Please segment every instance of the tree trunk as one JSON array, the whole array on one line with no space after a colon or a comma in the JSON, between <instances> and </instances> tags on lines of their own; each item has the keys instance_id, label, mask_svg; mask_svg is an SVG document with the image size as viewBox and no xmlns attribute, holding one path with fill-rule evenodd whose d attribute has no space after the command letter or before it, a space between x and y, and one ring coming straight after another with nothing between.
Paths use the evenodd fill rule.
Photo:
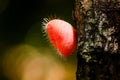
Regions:
<instances>
[{"instance_id":1,"label":"tree trunk","mask_svg":"<svg viewBox=\"0 0 120 80\"><path fill-rule=\"evenodd\" d=\"M76 23L78 30L77 28L78 34L78 51L77 55L78 61L76 77L77 80L120 80L120 0L75 0L75 6L73 12L74 19Z\"/></svg>"}]
</instances>

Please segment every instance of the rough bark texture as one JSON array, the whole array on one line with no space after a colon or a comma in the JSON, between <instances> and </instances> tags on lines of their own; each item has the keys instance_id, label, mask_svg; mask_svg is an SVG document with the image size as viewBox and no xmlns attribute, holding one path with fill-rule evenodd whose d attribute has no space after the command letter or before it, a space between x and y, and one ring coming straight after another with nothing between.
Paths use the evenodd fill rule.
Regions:
<instances>
[{"instance_id":1,"label":"rough bark texture","mask_svg":"<svg viewBox=\"0 0 120 80\"><path fill-rule=\"evenodd\" d=\"M75 0L75 6L73 12L74 19L77 25L78 29L78 63L76 76L77 80L120 80L120 0Z\"/></svg>"}]
</instances>

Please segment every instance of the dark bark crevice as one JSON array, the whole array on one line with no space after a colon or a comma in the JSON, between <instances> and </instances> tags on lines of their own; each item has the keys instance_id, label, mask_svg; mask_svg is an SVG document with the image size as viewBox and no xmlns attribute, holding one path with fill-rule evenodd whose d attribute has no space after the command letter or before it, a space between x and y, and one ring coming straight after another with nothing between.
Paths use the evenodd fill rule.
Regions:
<instances>
[{"instance_id":1,"label":"dark bark crevice","mask_svg":"<svg viewBox=\"0 0 120 80\"><path fill-rule=\"evenodd\" d=\"M120 39L120 0L75 0L75 6L73 12L74 19L78 28L77 30L78 32L78 54L78 61L77 72L76 74L77 80L120 80Z\"/></svg>"}]
</instances>

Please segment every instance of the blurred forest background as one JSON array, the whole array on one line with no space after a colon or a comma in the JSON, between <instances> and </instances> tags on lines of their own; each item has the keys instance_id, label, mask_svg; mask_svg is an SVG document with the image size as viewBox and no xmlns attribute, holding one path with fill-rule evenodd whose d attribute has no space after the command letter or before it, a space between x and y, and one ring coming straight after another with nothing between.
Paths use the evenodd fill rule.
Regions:
<instances>
[{"instance_id":1,"label":"blurred forest background","mask_svg":"<svg viewBox=\"0 0 120 80\"><path fill-rule=\"evenodd\" d=\"M48 17L52 17L56 16L58 18L63 19L68 22L75 26L74 22L72 19L72 10L74 6L74 0L0 0L0 80L75 80L76 68L76 53L68 57L62 57L58 55L56 50L52 47L46 37L44 36L41 24L43 22L43 18Z\"/></svg>"}]
</instances>

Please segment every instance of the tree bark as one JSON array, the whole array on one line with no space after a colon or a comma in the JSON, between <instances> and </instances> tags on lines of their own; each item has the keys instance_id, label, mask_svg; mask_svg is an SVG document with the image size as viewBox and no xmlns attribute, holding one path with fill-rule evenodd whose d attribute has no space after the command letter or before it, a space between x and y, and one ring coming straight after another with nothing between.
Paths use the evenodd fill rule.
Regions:
<instances>
[{"instance_id":1,"label":"tree bark","mask_svg":"<svg viewBox=\"0 0 120 80\"><path fill-rule=\"evenodd\" d=\"M75 6L73 12L73 17L76 23L78 30L77 28L78 42L78 52L77 54L78 62L76 75L76 79L79 80L120 80L120 0L75 0Z\"/></svg>"}]
</instances>

